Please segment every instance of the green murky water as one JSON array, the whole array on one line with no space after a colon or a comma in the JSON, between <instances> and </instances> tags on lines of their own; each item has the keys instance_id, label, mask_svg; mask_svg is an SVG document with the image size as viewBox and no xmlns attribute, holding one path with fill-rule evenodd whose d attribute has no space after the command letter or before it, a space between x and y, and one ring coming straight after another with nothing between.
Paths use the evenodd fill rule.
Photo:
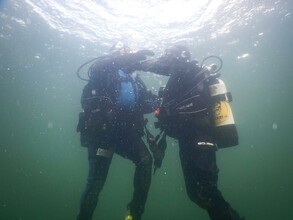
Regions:
<instances>
[{"instance_id":1,"label":"green murky water","mask_svg":"<svg viewBox=\"0 0 293 220\"><path fill-rule=\"evenodd\" d=\"M80 195L84 187L87 173L86 150L79 146L79 138L75 130L80 104L80 96L84 83L76 77L75 71L83 62L106 51L102 41L94 42L52 28L27 5L29 1L11 2L1 1L0 34L0 138L0 220L67 220L74 219L77 212ZM218 151L218 165L220 169L219 186L228 201L243 215L249 220L293 220L292 199L293 189L293 149L292 145L293 117L292 87L293 81L292 60L293 40L292 3L276 2L273 14L259 13L248 23L218 37L204 40L198 38L197 31L189 36L189 44L195 58L200 60L209 54L219 54L224 61L222 76L234 98L232 105L240 136L240 146ZM153 178L143 220L170 220L193 219L208 220L207 213L189 201L186 194L179 160L177 142L169 138L167 154L162 167ZM95 219L123 219L126 206L132 196L132 179L134 168L130 161L115 156L95 214ZM147 85L156 89L160 86L156 76L142 76ZM115 42L116 36L108 35L108 42ZM21 12L23 20L18 19Z\"/></svg>"}]
</instances>

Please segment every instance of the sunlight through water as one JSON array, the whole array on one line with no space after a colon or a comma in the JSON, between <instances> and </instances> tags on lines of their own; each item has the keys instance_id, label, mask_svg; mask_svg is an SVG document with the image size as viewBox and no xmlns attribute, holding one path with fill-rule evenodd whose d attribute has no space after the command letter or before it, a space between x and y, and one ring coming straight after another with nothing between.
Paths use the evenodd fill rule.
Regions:
<instances>
[{"instance_id":1,"label":"sunlight through water","mask_svg":"<svg viewBox=\"0 0 293 220\"><path fill-rule=\"evenodd\" d=\"M125 39L142 44L149 42L154 45L158 41L162 41L170 42L193 39L195 35L202 40L206 39L215 38L221 35L229 33L236 27L250 24L253 18L257 16L272 13L279 4L279 1L265 0L258 1L230 0L219 0L215 1L209 0L170 0L166 1L160 0L117 0L103 1L87 0L83 1L75 0L25 0L26 4L32 8L33 12L40 16L53 28L61 32L66 33L95 42L107 42L109 38L118 40Z\"/></svg>"}]
</instances>

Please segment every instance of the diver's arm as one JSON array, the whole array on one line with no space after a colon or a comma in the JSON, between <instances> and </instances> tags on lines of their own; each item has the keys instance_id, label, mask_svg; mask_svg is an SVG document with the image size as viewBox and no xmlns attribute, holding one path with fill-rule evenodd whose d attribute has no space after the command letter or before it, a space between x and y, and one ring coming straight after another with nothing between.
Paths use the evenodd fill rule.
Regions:
<instances>
[{"instance_id":1,"label":"diver's arm","mask_svg":"<svg viewBox=\"0 0 293 220\"><path fill-rule=\"evenodd\" d=\"M100 59L99 59L92 65L90 69L90 73L94 75L95 73L100 75L101 74L105 73L114 72L120 69L125 71L129 73L134 71L136 70L140 70L140 63L148 57L146 56L153 56L154 54L152 51L148 50L140 50L134 53L118 54L113 54L105 56Z\"/></svg>"},{"instance_id":2,"label":"diver's arm","mask_svg":"<svg viewBox=\"0 0 293 220\"><path fill-rule=\"evenodd\" d=\"M116 68L117 69L121 69L129 73L141 69L141 63L142 61L147 59L147 56L153 56L154 54L152 51L148 50L140 50L134 53L129 53L121 55L116 56L112 56L110 60L110 65L114 65Z\"/></svg>"},{"instance_id":3,"label":"diver's arm","mask_svg":"<svg viewBox=\"0 0 293 220\"><path fill-rule=\"evenodd\" d=\"M83 89L81 97L81 105L83 110L86 111L89 109L89 101L92 93L93 87L92 83L91 81L87 83Z\"/></svg>"},{"instance_id":4,"label":"diver's arm","mask_svg":"<svg viewBox=\"0 0 293 220\"><path fill-rule=\"evenodd\" d=\"M148 72L153 72L153 73L165 76L169 76L178 74L187 73L193 73L195 74L201 70L201 68L197 65L197 61L193 60L194 61L185 62L181 62L178 60L169 60L164 57L163 57L156 59L152 59L144 61L141 62L141 68L140 70Z\"/></svg>"},{"instance_id":5,"label":"diver's arm","mask_svg":"<svg viewBox=\"0 0 293 220\"><path fill-rule=\"evenodd\" d=\"M160 59L148 59L150 60L142 61L140 64L140 68L139 70L148 72L152 72L156 74L167 76L169 76L173 74L169 71L170 67L170 66L165 63L160 61Z\"/></svg>"}]
</instances>

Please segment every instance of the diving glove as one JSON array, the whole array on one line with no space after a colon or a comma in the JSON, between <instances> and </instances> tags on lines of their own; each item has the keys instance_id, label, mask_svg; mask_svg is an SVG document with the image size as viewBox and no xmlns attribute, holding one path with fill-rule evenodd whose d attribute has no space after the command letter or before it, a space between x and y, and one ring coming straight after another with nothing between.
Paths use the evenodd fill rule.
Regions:
<instances>
[{"instance_id":1,"label":"diving glove","mask_svg":"<svg viewBox=\"0 0 293 220\"><path fill-rule=\"evenodd\" d=\"M153 150L152 150L154 158L154 164L155 168L154 169L154 174L156 170L162 166L162 162L165 156L165 151L167 146L166 139L166 135L164 132L163 135L159 141L157 145L156 143L153 147Z\"/></svg>"},{"instance_id":2,"label":"diving glove","mask_svg":"<svg viewBox=\"0 0 293 220\"><path fill-rule=\"evenodd\" d=\"M164 133L162 137L159 135L155 138L149 138L148 141L150 148L151 151L153 155L154 161L154 175L156 171L156 170L162 166L162 162L165 156L165 151L167 146L166 139L166 134ZM159 138L161 138L158 143L157 142Z\"/></svg>"},{"instance_id":3,"label":"diving glove","mask_svg":"<svg viewBox=\"0 0 293 220\"><path fill-rule=\"evenodd\" d=\"M153 56L154 54L154 52L150 50L144 49L142 50L140 50L134 53L133 55L135 56L138 61L144 60L147 59L147 56Z\"/></svg>"}]
</instances>

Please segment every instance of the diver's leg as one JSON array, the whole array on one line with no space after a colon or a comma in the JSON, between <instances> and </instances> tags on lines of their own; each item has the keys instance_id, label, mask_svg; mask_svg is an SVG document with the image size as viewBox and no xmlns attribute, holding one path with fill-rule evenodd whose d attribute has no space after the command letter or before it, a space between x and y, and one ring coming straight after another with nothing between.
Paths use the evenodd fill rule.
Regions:
<instances>
[{"instance_id":1,"label":"diver's leg","mask_svg":"<svg viewBox=\"0 0 293 220\"><path fill-rule=\"evenodd\" d=\"M112 157L113 151L100 148L88 147L89 172L87 180L87 184L85 189L81 197L80 206L80 210L76 220L91 220L95 209L97 204L99 194L103 187L107 176Z\"/></svg>"},{"instance_id":2,"label":"diver's leg","mask_svg":"<svg viewBox=\"0 0 293 220\"><path fill-rule=\"evenodd\" d=\"M142 139L138 137L134 140L130 141L129 144L125 143L123 148L124 152L116 152L121 155L128 158L134 162L136 166L135 171L133 185L134 183L134 189L132 201L128 204L127 208L132 216L132 220L140 220L143 213L147 197L151 182L152 168L152 157Z\"/></svg>"},{"instance_id":3,"label":"diver's leg","mask_svg":"<svg viewBox=\"0 0 293 220\"><path fill-rule=\"evenodd\" d=\"M241 219L237 212L225 201L222 195L217 186L218 174L218 168L216 164L216 154L215 150L205 149L201 149L204 146L198 147L195 141L180 141L180 157L187 190L188 195L191 200L201 207L207 210L211 220L239 220Z\"/></svg>"}]
</instances>

